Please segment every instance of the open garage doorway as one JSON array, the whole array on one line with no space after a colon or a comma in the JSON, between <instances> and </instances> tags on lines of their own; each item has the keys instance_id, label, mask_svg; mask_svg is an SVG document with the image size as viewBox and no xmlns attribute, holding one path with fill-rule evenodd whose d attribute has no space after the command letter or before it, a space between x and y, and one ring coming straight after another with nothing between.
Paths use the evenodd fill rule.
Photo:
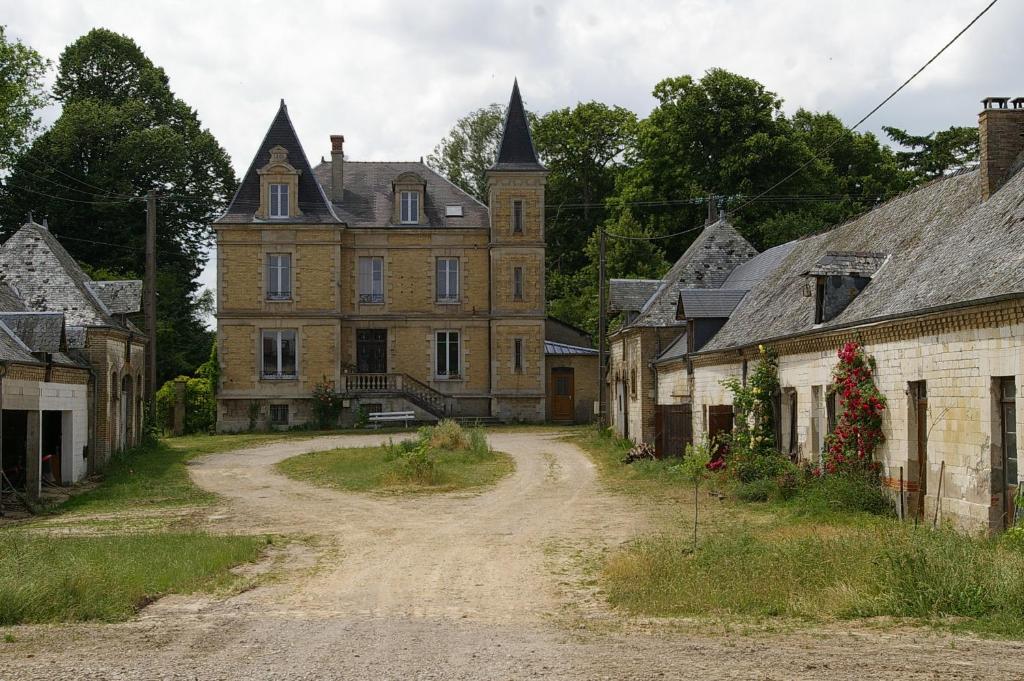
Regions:
<instances>
[{"instance_id":1,"label":"open garage doorway","mask_svg":"<svg viewBox=\"0 0 1024 681\"><path fill-rule=\"evenodd\" d=\"M70 480L70 469L65 476L64 454L65 450L64 433L65 414L69 412L44 410L42 413L41 444L42 465L41 472L43 482L49 484L62 485L66 478Z\"/></svg>"},{"instance_id":2,"label":"open garage doorway","mask_svg":"<svg viewBox=\"0 0 1024 681\"><path fill-rule=\"evenodd\" d=\"M2 448L2 469L5 477L14 488L20 490L25 489L27 474L27 451L28 417L31 412L24 410L6 410L2 410L2 440L0 444Z\"/></svg>"}]
</instances>

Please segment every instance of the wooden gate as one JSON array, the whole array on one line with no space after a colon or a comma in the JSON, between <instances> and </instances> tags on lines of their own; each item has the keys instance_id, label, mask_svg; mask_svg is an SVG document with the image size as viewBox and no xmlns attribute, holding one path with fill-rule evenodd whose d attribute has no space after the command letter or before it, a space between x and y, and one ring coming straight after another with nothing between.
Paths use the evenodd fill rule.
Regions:
<instances>
[{"instance_id":1,"label":"wooden gate","mask_svg":"<svg viewBox=\"0 0 1024 681\"><path fill-rule=\"evenodd\" d=\"M681 456L685 451L685 445L693 443L692 430L692 416L691 405L687 404L679 405L657 405L655 413L655 449L657 458L663 458L667 456Z\"/></svg>"}]
</instances>

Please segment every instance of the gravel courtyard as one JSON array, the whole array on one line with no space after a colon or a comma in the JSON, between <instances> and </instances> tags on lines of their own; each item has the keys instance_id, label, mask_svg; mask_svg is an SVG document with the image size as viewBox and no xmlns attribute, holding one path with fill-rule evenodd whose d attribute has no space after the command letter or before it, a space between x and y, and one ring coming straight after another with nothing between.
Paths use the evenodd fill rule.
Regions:
<instances>
[{"instance_id":1,"label":"gravel courtyard","mask_svg":"<svg viewBox=\"0 0 1024 681\"><path fill-rule=\"evenodd\" d=\"M551 430L491 433L492 446L515 457L517 471L485 492L440 495L362 495L319 488L285 478L273 469L276 462L307 451L380 443L379 435L351 435L279 443L206 457L190 466L195 483L224 497L224 503L205 512L201 523L208 531L287 534L305 539L275 550L263 564L246 569L271 571L255 588L226 599L176 596L162 599L127 623L13 627L14 643L0 643L0 679L323 679L646 679L650 678L851 679L963 679L1024 678L1024 644L941 634L925 629L876 628L845 623L799 630L637 620L609 611L586 568L604 550L654 529L651 509L643 499L614 494L603 488L587 455Z\"/></svg>"}]
</instances>

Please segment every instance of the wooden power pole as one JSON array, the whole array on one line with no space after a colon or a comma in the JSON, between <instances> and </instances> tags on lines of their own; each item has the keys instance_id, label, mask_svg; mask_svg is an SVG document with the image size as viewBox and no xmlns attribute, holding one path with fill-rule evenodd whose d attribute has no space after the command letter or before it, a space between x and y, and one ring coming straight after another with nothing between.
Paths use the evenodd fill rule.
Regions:
<instances>
[{"instance_id":1,"label":"wooden power pole","mask_svg":"<svg viewBox=\"0 0 1024 681\"><path fill-rule=\"evenodd\" d=\"M155 399L157 373L156 368L156 331L157 325L156 302L156 242L157 196L156 190L150 190L147 194L147 212L145 254L144 309L146 328L148 336L147 353L147 379L146 394L149 401Z\"/></svg>"},{"instance_id":2,"label":"wooden power pole","mask_svg":"<svg viewBox=\"0 0 1024 681\"><path fill-rule=\"evenodd\" d=\"M608 414L605 376L606 372L606 283L605 260L606 234L602 225L599 229L599 327L598 395L599 411L598 423L602 427L608 427Z\"/></svg>"}]
</instances>

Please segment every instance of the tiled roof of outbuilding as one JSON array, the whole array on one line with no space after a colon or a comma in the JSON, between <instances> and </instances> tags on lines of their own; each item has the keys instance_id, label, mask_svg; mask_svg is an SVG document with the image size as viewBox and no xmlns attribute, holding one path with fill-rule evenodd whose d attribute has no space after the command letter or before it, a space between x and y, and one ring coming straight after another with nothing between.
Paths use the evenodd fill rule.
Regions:
<instances>
[{"instance_id":1,"label":"tiled roof of outbuilding","mask_svg":"<svg viewBox=\"0 0 1024 681\"><path fill-rule=\"evenodd\" d=\"M869 277L875 273L884 262L887 256L883 253L863 252L844 252L828 251L806 274L813 276L854 276Z\"/></svg>"},{"instance_id":2,"label":"tiled roof of outbuilding","mask_svg":"<svg viewBox=\"0 0 1024 681\"><path fill-rule=\"evenodd\" d=\"M598 350L592 348L588 348L560 343L553 341L546 340L544 343L544 350L546 355L598 355Z\"/></svg>"},{"instance_id":3,"label":"tiled roof of outbuilding","mask_svg":"<svg viewBox=\"0 0 1024 681\"><path fill-rule=\"evenodd\" d=\"M426 181L426 196L424 210L427 221L426 225L394 225L401 228L432 227L489 227L489 216L487 208L473 197L424 164L417 162L355 162L345 160L345 188L343 200L332 205L339 219L350 227L385 227L392 224L394 212L394 197L391 184L401 173L414 172ZM319 164L313 172L323 186L329 186L331 179L331 162L327 161ZM463 217L447 218L444 213L447 205L460 205L463 209Z\"/></svg>"},{"instance_id":4,"label":"tiled roof of outbuilding","mask_svg":"<svg viewBox=\"0 0 1024 681\"><path fill-rule=\"evenodd\" d=\"M143 282L139 280L122 280L120 281L92 281L89 285L93 292L104 304L111 313L122 314L138 313L141 308Z\"/></svg>"},{"instance_id":5,"label":"tiled roof of outbuilding","mask_svg":"<svg viewBox=\"0 0 1024 681\"><path fill-rule=\"evenodd\" d=\"M125 329L132 328L117 321L92 289L92 281L48 229L35 223L27 223L0 246L0 282L12 287L23 303L25 311L64 312L67 325L86 326L102 326Z\"/></svg>"},{"instance_id":6,"label":"tiled roof of outbuilding","mask_svg":"<svg viewBox=\"0 0 1024 681\"><path fill-rule=\"evenodd\" d=\"M712 351L743 346L827 328L842 327L976 303L999 297L1024 297L1024 172L1011 177L990 199L982 203L979 172L975 170L943 178L889 201L864 215L823 234L801 240L783 264L749 292L720 332L701 351ZM839 315L822 325L814 325L814 300L804 296L804 273L810 271L828 252L872 252L889 254L885 265Z\"/></svg>"},{"instance_id":7,"label":"tiled roof of outbuilding","mask_svg":"<svg viewBox=\"0 0 1024 681\"><path fill-rule=\"evenodd\" d=\"M661 280L630 279L610 279L609 284L609 312L639 312L650 298L658 289L661 284Z\"/></svg>"},{"instance_id":8,"label":"tiled roof of outbuilding","mask_svg":"<svg viewBox=\"0 0 1024 681\"><path fill-rule=\"evenodd\" d=\"M327 197L314 177L312 169L290 119L285 103L282 99L279 109L267 131L237 191L224 214L215 223L242 223L257 222L255 214L260 205L260 181L258 171L270 162L270 150L279 145L288 151L288 162L300 173L298 177L298 206L302 216L271 220L276 224L337 222Z\"/></svg>"},{"instance_id":9,"label":"tiled roof of outbuilding","mask_svg":"<svg viewBox=\"0 0 1024 681\"><path fill-rule=\"evenodd\" d=\"M62 313L56 312L12 312L8 313L0 313L0 321L20 339L28 348L32 352L58 353L62 350L63 342L64 317Z\"/></svg>"},{"instance_id":10,"label":"tiled roof of outbuilding","mask_svg":"<svg viewBox=\"0 0 1024 681\"><path fill-rule=\"evenodd\" d=\"M687 333L684 331L676 337L668 347L659 355L655 358L654 362L658 364L670 362L685 357L687 353L688 344L687 339Z\"/></svg>"},{"instance_id":11,"label":"tiled roof of outbuilding","mask_svg":"<svg viewBox=\"0 0 1024 681\"><path fill-rule=\"evenodd\" d=\"M720 288L732 272L740 265L757 255L756 251L725 218L704 228L702 232L670 269L655 292L645 305L637 319L627 326L651 327L677 326L676 307L680 290L697 288Z\"/></svg>"},{"instance_id":12,"label":"tiled roof of outbuilding","mask_svg":"<svg viewBox=\"0 0 1024 681\"><path fill-rule=\"evenodd\" d=\"M727 318L737 306L746 294L747 290L725 289L685 289L680 292L680 302L682 306L682 311L687 319L716 318Z\"/></svg>"},{"instance_id":13,"label":"tiled roof of outbuilding","mask_svg":"<svg viewBox=\"0 0 1024 681\"><path fill-rule=\"evenodd\" d=\"M15 333L0 321L0 362L14 362L24 364L41 364L40 360L33 356L30 350L18 337Z\"/></svg>"}]
</instances>

